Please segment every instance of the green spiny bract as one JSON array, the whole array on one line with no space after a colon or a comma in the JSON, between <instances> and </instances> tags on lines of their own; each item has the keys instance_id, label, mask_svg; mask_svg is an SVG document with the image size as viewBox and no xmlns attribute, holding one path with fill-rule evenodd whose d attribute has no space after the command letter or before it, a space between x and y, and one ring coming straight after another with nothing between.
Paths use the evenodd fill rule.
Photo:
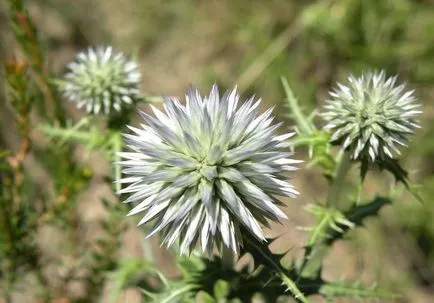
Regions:
<instances>
[{"instance_id":1,"label":"green spiny bract","mask_svg":"<svg viewBox=\"0 0 434 303\"><path fill-rule=\"evenodd\" d=\"M330 94L331 98L327 102L323 116L327 123L324 128L332 133L331 141L340 143L343 149L349 151L353 159L367 160L373 162L377 159L381 160L393 158L392 150L400 155L397 145L405 146L408 141L408 136L413 133L414 129L419 127L416 118L421 112L412 91L405 91L405 84L396 85L397 76L386 78L385 71L379 72L368 72L357 78L349 76L347 85L339 84Z\"/></svg>"},{"instance_id":2,"label":"green spiny bract","mask_svg":"<svg viewBox=\"0 0 434 303\"><path fill-rule=\"evenodd\" d=\"M226 247L238 253L243 241L242 226L260 241L266 241L258 222L268 226L267 219L276 221L287 216L276 206L282 204L273 195L295 197L298 193L282 174L297 169L292 165L300 161L292 159L286 141L293 133L276 136L275 131L281 124L272 125L271 108L257 117L260 100L250 99L239 107L237 107L239 97L235 88L220 98L217 86L213 87L208 97L202 98L196 89L190 89L187 94L185 107L177 98L165 98L164 107L166 114L152 106L155 117L143 112L139 112L148 125L141 125L142 129L128 127L136 134L124 136L132 152L119 153L125 160L118 163L126 176L117 182L130 184L119 192L130 194L125 202L139 202L137 206L131 210L130 215L145 211L145 215L138 225L154 221L149 236L161 231L163 244L170 246L179 238L180 253L190 252L200 240L202 250L210 253L215 245L219 249Z\"/></svg>"},{"instance_id":3,"label":"green spiny bract","mask_svg":"<svg viewBox=\"0 0 434 303\"><path fill-rule=\"evenodd\" d=\"M110 114L113 110L120 111L140 99L138 87L141 76L136 62L130 60L122 53L117 53L113 51L112 47L100 47L95 49L90 48L85 52L81 52L77 55L75 60L67 65L69 72L65 75L64 79L57 82L65 98L76 103L78 108L84 107L88 113L98 114L99 113Z\"/></svg>"}]
</instances>

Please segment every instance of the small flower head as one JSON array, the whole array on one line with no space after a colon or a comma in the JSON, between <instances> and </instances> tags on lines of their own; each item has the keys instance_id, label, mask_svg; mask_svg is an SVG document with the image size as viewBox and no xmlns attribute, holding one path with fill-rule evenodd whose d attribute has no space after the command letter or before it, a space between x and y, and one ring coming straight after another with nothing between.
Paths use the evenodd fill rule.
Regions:
<instances>
[{"instance_id":1,"label":"small flower head","mask_svg":"<svg viewBox=\"0 0 434 303\"><path fill-rule=\"evenodd\" d=\"M351 153L353 159L367 160L373 162L377 159L382 160L394 157L392 152L399 154L398 145L406 146L409 135L413 133L414 129L419 127L416 118L421 112L412 91L405 91L405 84L396 85L397 76L386 78L385 71L375 73L369 72L356 79L352 74L348 79L348 85L339 84L330 94L331 98L327 100L326 111L323 116L327 123L324 128L332 132L331 141L341 143L343 149Z\"/></svg>"},{"instance_id":2,"label":"small flower head","mask_svg":"<svg viewBox=\"0 0 434 303\"><path fill-rule=\"evenodd\" d=\"M90 48L85 52L80 52L76 57L75 61L68 64L69 72L65 75L64 80L60 82L59 86L65 97L71 101L76 102L78 108L84 107L87 112L95 114L101 113L110 114L113 110L119 111L132 104L140 98L138 87L141 76L138 70L138 64L130 60L122 53L115 53L111 47L100 47L95 49Z\"/></svg>"},{"instance_id":3,"label":"small flower head","mask_svg":"<svg viewBox=\"0 0 434 303\"><path fill-rule=\"evenodd\" d=\"M130 127L134 134L125 134L128 147L133 151L120 154L125 160L119 163L123 168L124 178L118 182L130 184L119 192L130 194L125 202L139 202L129 214L146 213L138 225L154 220L149 236L161 231L163 244L170 246L179 238L180 253L190 252L200 240L202 251L211 252L214 246L222 249L222 244L238 253L243 240L242 231L249 232L260 240L265 240L259 224L268 225L267 219L276 220L287 217L277 206L282 204L273 195L293 197L299 193L288 183L282 173L295 170L293 164L300 162L292 159L286 140L293 134L276 135L275 131L281 124L272 124L271 109L257 116L259 101L252 98L238 107L238 98L236 88L220 97L215 85L207 97L202 98L196 89L190 89L186 97L186 106L182 105L177 98L165 98L164 113L152 106L155 117L141 111L141 115L148 125L141 125L141 129Z\"/></svg>"}]
</instances>

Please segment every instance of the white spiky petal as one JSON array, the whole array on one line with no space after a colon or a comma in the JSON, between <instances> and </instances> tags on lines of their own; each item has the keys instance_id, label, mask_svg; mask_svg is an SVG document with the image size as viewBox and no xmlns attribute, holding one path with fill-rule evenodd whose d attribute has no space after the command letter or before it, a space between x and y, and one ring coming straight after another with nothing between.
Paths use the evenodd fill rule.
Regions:
<instances>
[{"instance_id":1,"label":"white spiky petal","mask_svg":"<svg viewBox=\"0 0 434 303\"><path fill-rule=\"evenodd\" d=\"M339 84L330 94L330 98L327 102L323 116L327 123L324 128L332 133L331 141L341 143L343 149L349 151L353 159L365 159L373 162L377 159L393 158L392 152L400 153L396 145L406 146L409 135L413 133L414 129L419 127L416 117L423 112L419 109L421 105L417 103L412 91L405 91L405 84L396 85L397 76L387 78L385 72L369 72L357 78L350 74L347 85Z\"/></svg>"},{"instance_id":2,"label":"white spiky petal","mask_svg":"<svg viewBox=\"0 0 434 303\"><path fill-rule=\"evenodd\" d=\"M211 252L213 247L222 248L222 244L238 254L242 241L242 230L252 233L260 241L266 240L258 223L267 225L267 219L276 220L287 217L278 207L281 203L274 196L294 196L299 193L286 180L282 173L295 170L294 164L301 162L291 158L286 139L290 137L291 133L278 136L274 132L281 124L272 125L271 108L261 115L257 115L260 100L251 99L237 107L239 97L235 88L220 98L217 86L214 85L208 97L202 98L196 89L190 89L187 94L185 107L177 98L166 98L164 105L165 113L152 106L155 117L143 112L139 112L148 125L141 125L141 129L130 127L134 134L125 134L125 139L132 152L124 152L119 155L125 159L117 164L122 165L124 177L118 182L130 184L119 192L130 195L124 202L137 202L129 214L146 213L138 225L153 221L149 236L158 232L162 232L162 243L169 247L179 238L180 253L190 252L200 242L203 251Z\"/></svg>"},{"instance_id":3,"label":"white spiky petal","mask_svg":"<svg viewBox=\"0 0 434 303\"><path fill-rule=\"evenodd\" d=\"M81 52L76 56L76 60L67 65L69 71L65 76L64 81L61 81L60 88L67 99L76 103L78 108L84 107L87 112L97 114L101 112L107 114L113 111L119 111L132 104L140 98L138 87L141 77L137 63L129 59L122 53L117 53L113 51L112 47L99 47L95 49L90 48L85 52Z\"/></svg>"}]
</instances>

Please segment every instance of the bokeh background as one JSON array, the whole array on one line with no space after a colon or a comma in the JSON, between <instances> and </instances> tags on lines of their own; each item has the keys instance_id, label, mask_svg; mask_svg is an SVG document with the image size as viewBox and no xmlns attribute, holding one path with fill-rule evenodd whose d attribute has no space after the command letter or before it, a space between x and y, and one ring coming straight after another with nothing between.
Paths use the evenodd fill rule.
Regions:
<instances>
[{"instance_id":1,"label":"bokeh background","mask_svg":"<svg viewBox=\"0 0 434 303\"><path fill-rule=\"evenodd\" d=\"M379 220L366 220L366 228L351 232L348 240L336 243L326 261L324 276L330 278L360 279L368 283L376 282L404 294L403 302L434 302L434 126L432 122L434 111L434 0L330 0L312 1L302 0L170 1L148 0L37 0L25 2L37 28L51 69L55 75L61 75L77 52L94 45L113 45L115 49L133 54L139 60L143 77L141 88L148 95L182 95L190 84L198 86L202 93L207 93L214 81L225 89L237 84L244 98L254 94L264 99L263 108L274 105L276 114L289 128L293 124L287 114L280 77L286 76L306 113L320 108L330 88L337 81L344 81L349 72L357 74L366 69L385 69L390 75L399 74L399 82L407 82L424 105L422 124L402 158L412 180L419 184L425 203L421 204L407 194L381 211ZM98 151L88 152L83 146L75 145L74 160L89 171L89 181L70 208L75 215L74 244L70 249L82 252L101 232L100 221L108 216L107 211L99 201L102 196L116 202L112 187L106 181L111 172L111 166ZM308 226L314 219L302 208L308 203L323 203L328 185L317 170L303 166L293 181L300 190L301 196L296 200L288 200L286 212L291 220L268 231L267 235L282 235L273 245L273 250L282 251L292 247L287 259L301 254L306 235L299 227ZM47 224L38 230L38 245L46 258L58 259L61 263L43 268L49 278L48 282L53 290L55 302L70 302L71 298L79 298L88 289L79 281L66 281L59 277L80 258L62 257L66 240L71 234L60 227ZM143 248L143 233L134 226L137 218L125 219L128 227L119 244L118 258L138 257L153 259L165 274L172 277L177 275L171 252L159 248L158 239L150 240L151 250ZM0 1L0 62L21 54L12 30L7 1ZM0 113L0 146L13 150L18 149L19 137L2 95ZM39 187L35 191L52 186L55 181L38 162L37 157L29 153L24 162L26 171ZM34 282L29 276L13 294L13 302L36 302ZM364 186L369 196L373 196L377 191L386 190L393 180L375 171ZM109 302L113 279L104 273L104 287L96 302ZM121 292L118 302L140 302L140 292L133 288ZM64 101L70 120L76 121L85 114ZM33 141L46 142L34 125ZM307 151L300 148L295 154L308 162ZM37 125L37 116L32 120Z\"/></svg>"}]
</instances>

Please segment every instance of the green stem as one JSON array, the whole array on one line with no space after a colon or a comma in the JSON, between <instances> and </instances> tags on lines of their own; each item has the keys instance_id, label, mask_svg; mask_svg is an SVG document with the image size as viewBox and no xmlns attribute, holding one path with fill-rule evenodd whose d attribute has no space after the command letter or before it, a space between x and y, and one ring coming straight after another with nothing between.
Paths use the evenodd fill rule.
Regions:
<instances>
[{"instance_id":1,"label":"green stem","mask_svg":"<svg viewBox=\"0 0 434 303\"><path fill-rule=\"evenodd\" d=\"M88 134L86 132L84 136L83 135L79 136L80 131L79 130L83 127L89 125L89 119L86 115L85 117L78 121L74 126L69 129L65 128L63 128L65 131L63 137L59 140L59 144L64 144L69 138L73 138L73 136L74 136L76 132L78 137L82 139Z\"/></svg>"},{"instance_id":2,"label":"green stem","mask_svg":"<svg viewBox=\"0 0 434 303\"><path fill-rule=\"evenodd\" d=\"M331 187L328 194L326 204L329 207L333 207L339 210L343 211L347 210L348 204L346 201L341 201L341 196L346 177L347 174L351 166L351 160L349 154L345 152L343 152L338 162L333 178L332 182Z\"/></svg>"},{"instance_id":3,"label":"green stem","mask_svg":"<svg viewBox=\"0 0 434 303\"><path fill-rule=\"evenodd\" d=\"M309 145L324 144L328 142L328 140L322 137L316 137L312 136L310 137L302 137L291 140L291 146L293 147L297 147L307 145Z\"/></svg>"},{"instance_id":4,"label":"green stem","mask_svg":"<svg viewBox=\"0 0 434 303\"><path fill-rule=\"evenodd\" d=\"M323 259L327 256L329 249L328 245L325 243L321 243L306 249L306 252L303 258L303 262L301 266L299 271L301 276L305 278L317 278L321 268Z\"/></svg>"},{"instance_id":5,"label":"green stem","mask_svg":"<svg viewBox=\"0 0 434 303\"><path fill-rule=\"evenodd\" d=\"M351 160L349 154L343 151L340 156L334 172L330 190L329 191L326 202L327 207L337 209L341 211L346 211L349 205L346 201L341 200L341 196L347 174L351 166ZM323 259L327 256L330 247L325 243L320 243L307 250L303 259L303 264L301 265L300 272L303 277L315 277L320 271Z\"/></svg>"},{"instance_id":6,"label":"green stem","mask_svg":"<svg viewBox=\"0 0 434 303\"><path fill-rule=\"evenodd\" d=\"M113 146L113 152L114 160L117 162L121 160L119 155L117 154L122 151L123 144L121 132L117 132L114 136L113 141L114 139ZM121 178L121 169L120 165L114 165L114 174L115 180L120 180ZM116 192L120 191L121 189L121 183L117 182L116 185Z\"/></svg>"},{"instance_id":7,"label":"green stem","mask_svg":"<svg viewBox=\"0 0 434 303\"><path fill-rule=\"evenodd\" d=\"M92 142L92 138L91 134L87 131L74 131L73 129L59 128L54 126L48 125L44 125L40 126L41 131L46 134L50 137L56 138L60 138L62 139L61 143L67 141L88 142Z\"/></svg>"},{"instance_id":8,"label":"green stem","mask_svg":"<svg viewBox=\"0 0 434 303\"><path fill-rule=\"evenodd\" d=\"M143 96L144 102L149 103L160 103L164 102L164 99L160 96Z\"/></svg>"}]
</instances>

